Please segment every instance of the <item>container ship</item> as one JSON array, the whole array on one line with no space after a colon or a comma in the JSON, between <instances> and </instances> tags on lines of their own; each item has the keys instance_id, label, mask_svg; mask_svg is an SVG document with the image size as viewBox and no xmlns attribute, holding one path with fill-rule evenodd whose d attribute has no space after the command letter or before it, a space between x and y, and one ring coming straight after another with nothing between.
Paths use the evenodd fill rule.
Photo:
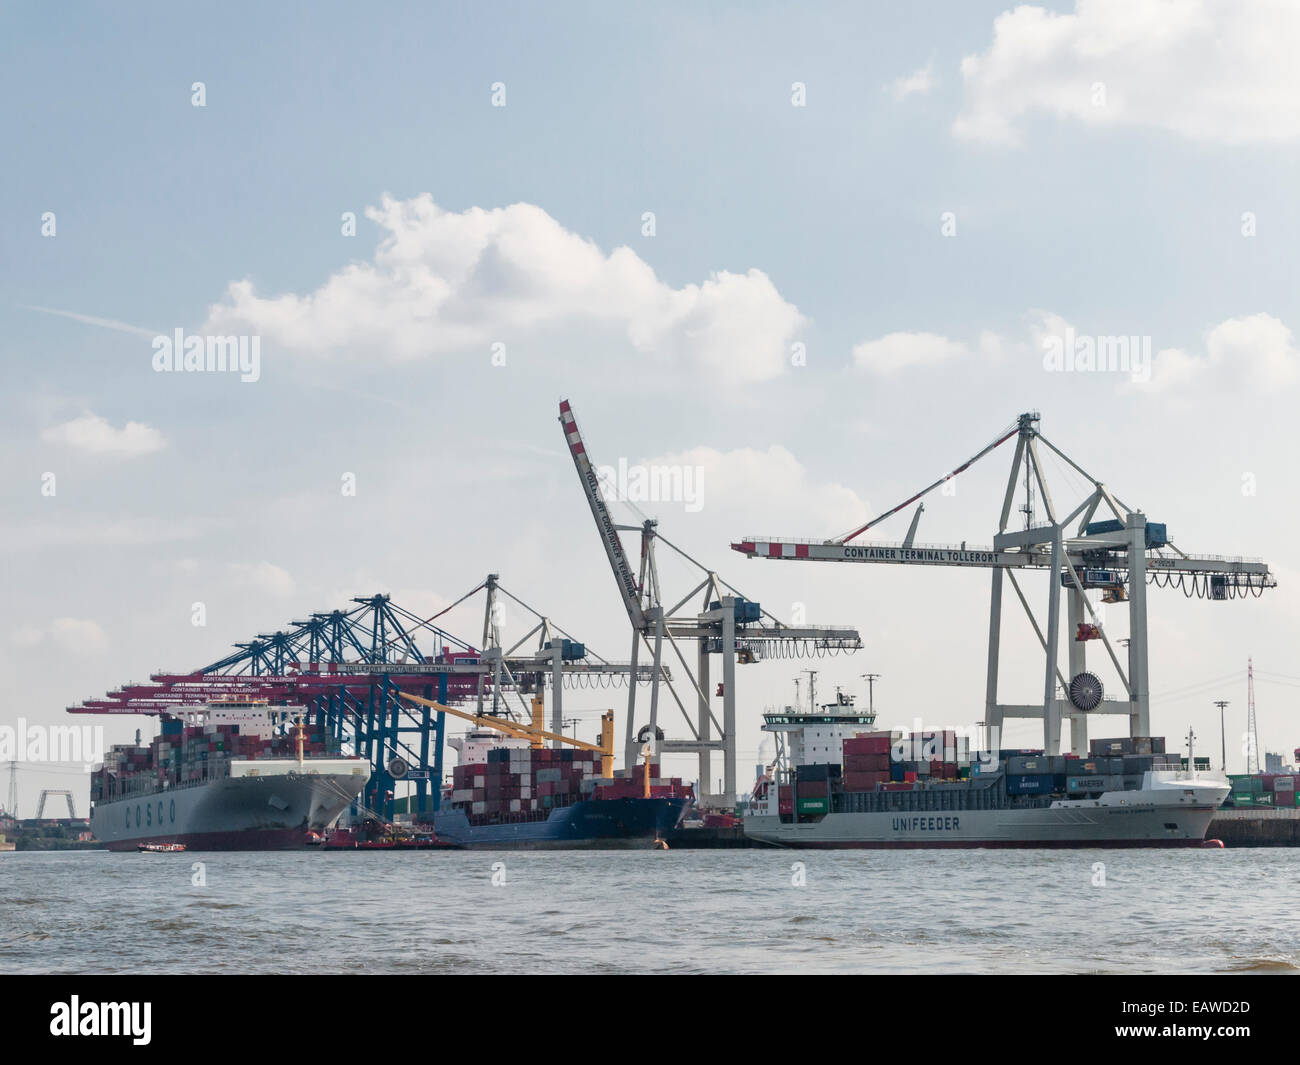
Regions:
<instances>
[{"instance_id":1,"label":"container ship","mask_svg":"<svg viewBox=\"0 0 1300 1065\"><path fill-rule=\"evenodd\" d=\"M952 730L923 733L860 731L861 717L846 696L833 704L765 713L764 730L778 734L779 765L755 787L744 821L745 836L766 844L799 848L918 848L1199 846L1230 785L1197 765L1164 753L1163 737L1092 740L1089 756L1049 756L1038 750L969 751L969 741Z\"/></svg>"},{"instance_id":2,"label":"container ship","mask_svg":"<svg viewBox=\"0 0 1300 1065\"><path fill-rule=\"evenodd\" d=\"M369 766L361 759L341 756L333 739L289 720L290 710L260 701L231 701L173 708L162 717L161 734L148 745L114 746L91 776L91 829L96 839L113 851L136 850L139 844L183 844L189 850L253 850L298 848L326 829L359 796L369 777Z\"/></svg>"},{"instance_id":3,"label":"container ship","mask_svg":"<svg viewBox=\"0 0 1300 1065\"><path fill-rule=\"evenodd\" d=\"M460 762L454 769L452 787L443 794L443 809L434 815L433 827L439 840L465 848L518 849L649 848L675 829L694 800L693 789L678 778L660 778L658 768L648 760L640 766L603 777L599 751L537 747L528 739L505 736L488 729L476 729L448 743L459 752Z\"/></svg>"}]
</instances>

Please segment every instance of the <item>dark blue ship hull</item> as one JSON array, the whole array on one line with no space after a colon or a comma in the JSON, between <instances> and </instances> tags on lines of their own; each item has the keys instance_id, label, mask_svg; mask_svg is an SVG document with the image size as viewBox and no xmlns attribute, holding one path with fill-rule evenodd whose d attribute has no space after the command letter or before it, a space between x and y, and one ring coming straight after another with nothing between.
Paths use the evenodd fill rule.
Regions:
<instances>
[{"instance_id":1,"label":"dark blue ship hull","mask_svg":"<svg viewBox=\"0 0 1300 1065\"><path fill-rule=\"evenodd\" d=\"M579 801L573 805L552 810L546 820L480 825L473 825L462 810L449 810L434 814L434 828L439 839L455 845L470 848L511 849L604 849L649 847L655 838L664 836L678 825L685 811L688 801L683 798L624 798Z\"/></svg>"}]
</instances>

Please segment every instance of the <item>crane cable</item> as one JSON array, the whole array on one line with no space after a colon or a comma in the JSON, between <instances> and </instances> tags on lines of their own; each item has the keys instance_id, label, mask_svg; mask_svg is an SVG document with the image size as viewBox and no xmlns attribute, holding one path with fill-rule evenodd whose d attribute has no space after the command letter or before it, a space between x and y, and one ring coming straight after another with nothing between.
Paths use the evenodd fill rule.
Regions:
<instances>
[{"instance_id":1,"label":"crane cable","mask_svg":"<svg viewBox=\"0 0 1300 1065\"><path fill-rule=\"evenodd\" d=\"M920 499L949 480L963 472L980 459L1012 437L1020 433L1020 419L1005 429L978 453L946 475L937 480L927 487L858 528L830 542L844 545L877 524Z\"/></svg>"}]
</instances>

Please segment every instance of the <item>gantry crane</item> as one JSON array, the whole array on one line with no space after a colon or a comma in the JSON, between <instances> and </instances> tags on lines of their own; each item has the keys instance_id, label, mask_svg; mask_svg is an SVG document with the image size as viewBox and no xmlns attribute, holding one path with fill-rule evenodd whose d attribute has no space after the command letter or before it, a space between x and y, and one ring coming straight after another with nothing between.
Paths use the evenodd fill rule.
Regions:
<instances>
[{"instance_id":1,"label":"gantry crane","mask_svg":"<svg viewBox=\"0 0 1300 1065\"><path fill-rule=\"evenodd\" d=\"M477 711L508 719L513 713L541 728L544 688L550 686L555 713L561 713L564 687L602 687L649 682L650 669L606 660L502 586L496 574L491 575L430 619L399 606L384 594L355 598L351 609L312 614L310 619L236 645L235 652L195 672L153 674L147 684L133 683L69 709L70 713L161 714L227 697L264 699L274 704L304 706L310 721L372 764L365 802L388 819L393 816L392 786L399 779L415 787L414 803L419 812L439 809L445 737L445 716L421 704L403 703L398 694L409 692L440 704L474 701ZM485 591L484 644L481 651L440 628L434 621ZM507 599L538 622L512 647L501 645L501 608ZM390 771L395 764L403 767L400 777ZM509 697L516 697L521 705L512 709ZM524 646L536 634L535 649Z\"/></svg>"},{"instance_id":2,"label":"gantry crane","mask_svg":"<svg viewBox=\"0 0 1300 1065\"><path fill-rule=\"evenodd\" d=\"M739 553L759 558L986 568L992 571L985 712L986 743L1000 733L1004 718L1042 719L1046 752L1058 753L1062 719L1070 721L1072 751L1086 754L1089 716L1102 713L1128 715L1131 736L1150 736L1150 705L1146 585L1179 587L1186 595L1219 600L1258 595L1277 584L1263 560L1185 554L1168 538L1165 524L1149 522L1142 511L1132 508L1041 434L1037 411L1021 415L972 458L906 500L854 530L830 541L750 537L730 545ZM992 547L917 544L914 539L927 495L1012 438L1017 442ZM1005 704L998 697L1004 574L1025 611L1045 656L1043 700L1030 704ZM1040 443L1090 483L1093 490L1067 514L1056 507L1041 461ZM1105 602L1129 604L1130 631L1125 666L1085 592L1100 588ZM1045 634L1014 573L1018 570L1046 570L1050 575ZM1087 670L1086 646L1093 639L1100 640L1121 683L1123 698L1105 698L1100 678ZM855 542L859 536L914 503L918 504L903 542ZM1068 678L1059 667L1061 589L1065 590L1069 629ZM1025 529L1007 531L1022 473L1025 498ZM1035 521L1034 490L1047 520ZM1100 509L1112 517L1095 520Z\"/></svg>"},{"instance_id":3,"label":"gantry crane","mask_svg":"<svg viewBox=\"0 0 1300 1065\"><path fill-rule=\"evenodd\" d=\"M624 742L625 766L633 767L644 744L649 743L655 751L698 754L701 801L706 801L713 786L711 752L720 751L724 759L721 801L730 804L737 794L735 665L765 658L852 652L863 646L857 630L848 627L788 626L661 535L656 521L647 518L640 526L619 525L611 517L596 469L592 464L568 400L561 402L558 417L632 628L631 670L635 673L642 644L652 657L648 722L638 730L636 723L636 685L629 685ZM664 604L655 553L660 541L702 573L702 579L685 594ZM674 701L691 733L690 739L665 739L659 724L659 704L663 692ZM633 571L619 536L621 531L641 532L640 570ZM667 648L675 654L689 688L683 701L664 662ZM711 692L711 656L721 656L721 684ZM700 611L688 614L676 613L699 595ZM695 641L693 669L682 644ZM722 700L722 721L714 714L711 699ZM690 700L696 703L695 720L685 706Z\"/></svg>"}]
</instances>

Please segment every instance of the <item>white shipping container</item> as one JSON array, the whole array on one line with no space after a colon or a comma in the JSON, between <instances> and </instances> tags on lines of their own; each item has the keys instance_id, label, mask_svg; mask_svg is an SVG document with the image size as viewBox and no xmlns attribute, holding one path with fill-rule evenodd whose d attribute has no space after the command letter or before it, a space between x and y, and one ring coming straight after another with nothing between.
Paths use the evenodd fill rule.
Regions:
<instances>
[{"instance_id":1,"label":"white shipping container","mask_svg":"<svg viewBox=\"0 0 1300 1065\"><path fill-rule=\"evenodd\" d=\"M522 808L520 799L512 799L510 802L510 812L520 812Z\"/></svg>"},{"instance_id":2,"label":"white shipping container","mask_svg":"<svg viewBox=\"0 0 1300 1065\"><path fill-rule=\"evenodd\" d=\"M472 802L471 812L475 814L482 814L486 812L486 802L482 801Z\"/></svg>"}]
</instances>

